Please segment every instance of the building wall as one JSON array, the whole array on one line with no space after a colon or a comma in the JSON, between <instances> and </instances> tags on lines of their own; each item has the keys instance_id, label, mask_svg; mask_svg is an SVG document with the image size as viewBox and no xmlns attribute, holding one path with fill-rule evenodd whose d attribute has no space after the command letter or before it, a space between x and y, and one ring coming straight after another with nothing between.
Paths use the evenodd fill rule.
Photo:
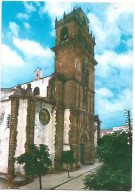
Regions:
<instances>
[{"instance_id":1,"label":"building wall","mask_svg":"<svg viewBox=\"0 0 135 195\"><path fill-rule=\"evenodd\" d=\"M26 89L28 84L31 84L32 92L33 92L36 87L39 87L40 91L40 96L43 97L47 97L47 88L50 77L45 77L47 78L42 78L38 80L35 80L31 82L25 83L27 84L22 84L21 87L25 89Z\"/></svg>"},{"instance_id":2,"label":"building wall","mask_svg":"<svg viewBox=\"0 0 135 195\"><path fill-rule=\"evenodd\" d=\"M70 110L69 109L65 109L64 114L64 127L63 142L63 151L70 150L69 138L70 128Z\"/></svg>"},{"instance_id":3,"label":"building wall","mask_svg":"<svg viewBox=\"0 0 135 195\"><path fill-rule=\"evenodd\" d=\"M17 129L17 141L16 146L15 157L17 157L24 153L25 153L25 149L26 135L26 127L27 111L27 99L20 99L19 102L18 120ZM20 174L24 174L24 172L21 165L20 165L16 163L15 164L15 173L20 172L22 173Z\"/></svg>"},{"instance_id":4,"label":"building wall","mask_svg":"<svg viewBox=\"0 0 135 195\"><path fill-rule=\"evenodd\" d=\"M0 174L1 172L7 174L8 170L8 161L9 145L9 138L10 130L7 126L7 118L11 113L11 101L9 100L10 101L5 101L0 103L0 118L1 116L0 121L0 160L1 158L0 163Z\"/></svg>"},{"instance_id":5,"label":"building wall","mask_svg":"<svg viewBox=\"0 0 135 195\"><path fill-rule=\"evenodd\" d=\"M50 105L44 102L38 101L36 102L35 113L35 120L34 137L34 143L38 145L40 144L44 144L48 146L50 154L51 159L53 162L54 164L55 152L55 109ZM44 125L40 122L39 117L39 113L42 108L43 110L43 108L47 109L49 111L50 115L50 122L46 125Z\"/></svg>"},{"instance_id":6,"label":"building wall","mask_svg":"<svg viewBox=\"0 0 135 195\"><path fill-rule=\"evenodd\" d=\"M4 100L9 100L9 96L13 94L15 90L16 89L6 88L2 88L0 91L0 97L1 101Z\"/></svg>"}]
</instances>

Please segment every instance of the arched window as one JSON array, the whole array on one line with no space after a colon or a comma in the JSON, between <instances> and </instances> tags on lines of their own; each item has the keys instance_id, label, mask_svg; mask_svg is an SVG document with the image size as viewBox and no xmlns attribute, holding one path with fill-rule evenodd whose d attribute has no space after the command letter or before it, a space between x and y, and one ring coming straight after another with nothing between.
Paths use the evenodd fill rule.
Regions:
<instances>
[{"instance_id":1,"label":"arched window","mask_svg":"<svg viewBox=\"0 0 135 195\"><path fill-rule=\"evenodd\" d=\"M40 90L39 87L36 87L34 90L34 95L39 95L40 94Z\"/></svg>"},{"instance_id":2,"label":"arched window","mask_svg":"<svg viewBox=\"0 0 135 195\"><path fill-rule=\"evenodd\" d=\"M68 37L68 28L67 27L63 27L61 31L61 41L63 41L67 39Z\"/></svg>"}]
</instances>

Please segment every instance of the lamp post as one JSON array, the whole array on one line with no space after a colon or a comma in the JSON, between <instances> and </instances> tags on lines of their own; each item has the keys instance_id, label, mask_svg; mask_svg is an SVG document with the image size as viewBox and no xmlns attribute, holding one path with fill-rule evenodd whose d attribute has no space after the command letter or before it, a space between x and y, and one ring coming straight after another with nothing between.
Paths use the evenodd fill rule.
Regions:
<instances>
[{"instance_id":1,"label":"lamp post","mask_svg":"<svg viewBox=\"0 0 135 195\"><path fill-rule=\"evenodd\" d=\"M127 121L126 122L127 126L128 124L129 132L128 130L129 136L129 142L131 146L132 144L132 137L131 126L131 122L134 120L130 119L130 111L128 110L124 110L124 112L128 115L124 116L129 120Z\"/></svg>"}]
</instances>

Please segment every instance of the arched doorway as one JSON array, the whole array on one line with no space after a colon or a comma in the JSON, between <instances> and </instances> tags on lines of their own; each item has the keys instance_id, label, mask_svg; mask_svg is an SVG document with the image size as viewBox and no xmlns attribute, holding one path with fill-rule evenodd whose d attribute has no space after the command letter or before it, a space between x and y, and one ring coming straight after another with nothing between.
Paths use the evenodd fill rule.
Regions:
<instances>
[{"instance_id":1,"label":"arched doorway","mask_svg":"<svg viewBox=\"0 0 135 195\"><path fill-rule=\"evenodd\" d=\"M88 149L89 151L88 143L88 139L86 133L83 133L81 137L80 153L80 160L81 164L84 164L88 162L88 158L87 160L88 156Z\"/></svg>"}]
</instances>

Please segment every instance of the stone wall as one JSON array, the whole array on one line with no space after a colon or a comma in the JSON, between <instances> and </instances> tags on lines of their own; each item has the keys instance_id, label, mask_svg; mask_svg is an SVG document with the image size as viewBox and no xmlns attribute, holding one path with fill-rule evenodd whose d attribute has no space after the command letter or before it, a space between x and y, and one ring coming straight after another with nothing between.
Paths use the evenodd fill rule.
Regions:
<instances>
[{"instance_id":1,"label":"stone wall","mask_svg":"<svg viewBox=\"0 0 135 195\"><path fill-rule=\"evenodd\" d=\"M36 87L39 87L40 91L40 96L43 97L47 97L47 88L50 77L45 77L47 78L40 78L42 79L32 81L25 84L22 84L21 87L25 89L26 89L28 84L31 84L32 92L33 92Z\"/></svg>"},{"instance_id":2,"label":"stone wall","mask_svg":"<svg viewBox=\"0 0 135 195\"><path fill-rule=\"evenodd\" d=\"M53 165L54 167L55 150L55 118L55 112L56 112L54 108L49 104L42 101L37 101L35 107L35 119L34 136L34 143L38 145L40 144L44 144L48 146L50 155L51 155L51 160L53 161ZM48 124L44 125L40 122L39 117L39 113L42 108L43 110L43 108L48 110L50 114L50 120Z\"/></svg>"},{"instance_id":3,"label":"stone wall","mask_svg":"<svg viewBox=\"0 0 135 195\"><path fill-rule=\"evenodd\" d=\"M64 126L63 141L63 151L71 150L70 149L69 139L70 131L70 124L71 126L70 117L70 110L69 109L65 109L64 114Z\"/></svg>"},{"instance_id":4,"label":"stone wall","mask_svg":"<svg viewBox=\"0 0 135 195\"><path fill-rule=\"evenodd\" d=\"M0 105L0 160L1 158L0 163L0 173L4 173L7 174L8 170L8 162L9 146L9 139L10 129L7 123L9 122L7 120L8 118L11 114L11 101L9 100L7 101L1 102Z\"/></svg>"},{"instance_id":5,"label":"stone wall","mask_svg":"<svg viewBox=\"0 0 135 195\"><path fill-rule=\"evenodd\" d=\"M25 149L26 135L26 126L27 120L26 122L27 116L27 105L28 107L27 99L20 99L19 102L18 120L17 127L17 135L16 139L17 143L16 144L15 157L17 157L24 153L25 153ZM15 174L19 172L23 175L24 175L24 170L23 170L21 165L16 163L15 164Z\"/></svg>"},{"instance_id":6,"label":"stone wall","mask_svg":"<svg viewBox=\"0 0 135 195\"><path fill-rule=\"evenodd\" d=\"M11 115L10 132L9 149L8 166L8 172L7 181L10 183L14 177L15 175L14 161L13 159L15 155L16 148L17 142L17 130L18 118L19 102L19 98L17 97L12 97L11 100Z\"/></svg>"}]
</instances>

